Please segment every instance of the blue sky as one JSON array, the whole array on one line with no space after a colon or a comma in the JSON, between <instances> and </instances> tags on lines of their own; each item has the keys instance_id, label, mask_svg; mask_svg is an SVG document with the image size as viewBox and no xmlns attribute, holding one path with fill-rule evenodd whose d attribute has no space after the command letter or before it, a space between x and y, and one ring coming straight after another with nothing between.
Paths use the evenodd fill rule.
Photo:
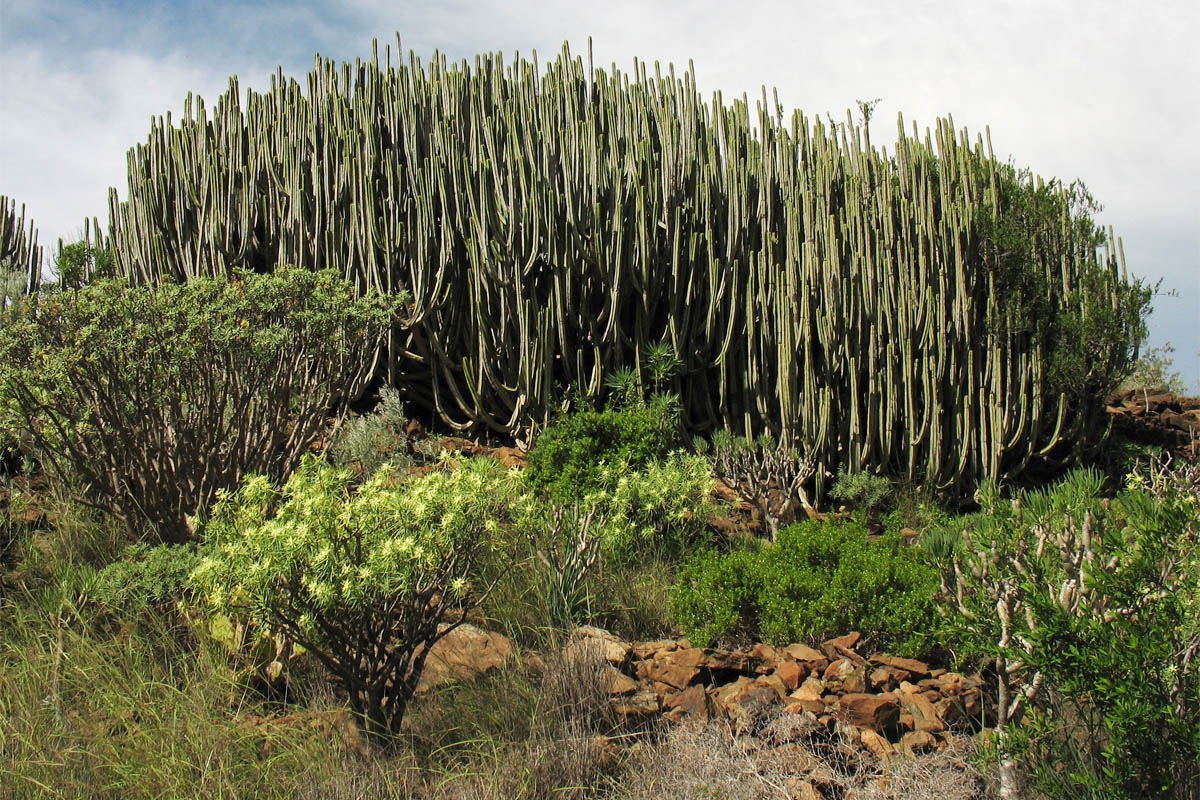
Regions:
<instances>
[{"instance_id":1,"label":"blue sky","mask_svg":"<svg viewBox=\"0 0 1200 800\"><path fill-rule=\"evenodd\" d=\"M989 124L997 153L1048 177L1082 178L1105 209L1098 219L1122 237L1131 273L1163 284L1151 321L1151 345L1175 344L1175 365L1192 391L1200 393L1200 114L1195 87L1200 86L1200 12L1194 2L996 0L792 2L565 2L498 0L290 2L115 2L64 0L0 0L0 193L16 198L38 224L43 244L79 235L84 217L106 217L108 186L125 187L125 151L148 134L150 117L180 110L188 91L215 100L235 73L244 88L264 88L277 66L302 79L317 52L340 61L370 56L372 39L392 44L398 31L405 47L425 59L437 49L453 60L495 50L552 58L566 41L580 54L593 36L596 64L629 68L634 58L694 65L701 91L757 95L761 86L776 87L784 107L840 117L860 99L881 98L873 125L877 145L888 141L897 112L924 127L946 113L975 133Z\"/></svg>"}]
</instances>

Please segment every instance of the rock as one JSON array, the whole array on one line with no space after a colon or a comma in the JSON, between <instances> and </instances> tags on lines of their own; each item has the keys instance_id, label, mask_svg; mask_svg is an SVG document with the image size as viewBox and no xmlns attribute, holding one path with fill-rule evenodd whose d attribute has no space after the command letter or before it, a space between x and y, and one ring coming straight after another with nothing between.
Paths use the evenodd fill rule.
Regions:
<instances>
[{"instance_id":1,"label":"rock","mask_svg":"<svg viewBox=\"0 0 1200 800\"><path fill-rule=\"evenodd\" d=\"M492 451L492 456L499 461L506 467L510 468L517 467L524 468L528 463L528 457L524 452L516 448L508 447L498 447Z\"/></svg>"},{"instance_id":2,"label":"rock","mask_svg":"<svg viewBox=\"0 0 1200 800\"><path fill-rule=\"evenodd\" d=\"M610 665L606 665L605 672L605 679L607 687L607 694L615 696L632 694L637 691L639 687L639 683L624 673Z\"/></svg>"},{"instance_id":3,"label":"rock","mask_svg":"<svg viewBox=\"0 0 1200 800\"><path fill-rule=\"evenodd\" d=\"M931 668L926 663L913 659L895 657L882 654L875 654L869 659L870 663L888 667L908 673L904 680L910 676L918 678L926 678L930 676Z\"/></svg>"},{"instance_id":4,"label":"rock","mask_svg":"<svg viewBox=\"0 0 1200 800\"><path fill-rule=\"evenodd\" d=\"M769 675L761 676L756 679L756 683L770 688L778 694L781 700L787 699L790 689L777 674L772 673Z\"/></svg>"},{"instance_id":5,"label":"rock","mask_svg":"<svg viewBox=\"0 0 1200 800\"><path fill-rule=\"evenodd\" d=\"M900 712L900 701L892 694L876 695L857 693L844 695L839 698L839 708L846 720L859 728L874 730L881 733L894 726L898 720Z\"/></svg>"},{"instance_id":6,"label":"rock","mask_svg":"<svg viewBox=\"0 0 1200 800\"><path fill-rule=\"evenodd\" d=\"M873 729L863 729L859 731L859 738L864 748L870 752L877 758L881 760L887 759L895 754L895 749L887 739Z\"/></svg>"},{"instance_id":7,"label":"rock","mask_svg":"<svg viewBox=\"0 0 1200 800\"><path fill-rule=\"evenodd\" d=\"M655 716L659 714L661 707L658 694L651 689L643 688L632 695L625 697L610 698L610 705L614 712L621 716L638 718Z\"/></svg>"},{"instance_id":8,"label":"rock","mask_svg":"<svg viewBox=\"0 0 1200 800\"><path fill-rule=\"evenodd\" d=\"M487 631L469 624L462 624L441 638L433 645L428 655L416 689L417 694L458 681L468 680L500 668L512 657L514 650L512 641L500 634Z\"/></svg>"},{"instance_id":9,"label":"rock","mask_svg":"<svg viewBox=\"0 0 1200 800\"><path fill-rule=\"evenodd\" d=\"M789 691L796 690L806 672L795 661L785 660L776 665L774 674L787 686Z\"/></svg>"},{"instance_id":10,"label":"rock","mask_svg":"<svg viewBox=\"0 0 1200 800\"><path fill-rule=\"evenodd\" d=\"M712 708L706 691L703 686L695 685L682 692L670 695L663 699L662 705L668 719L675 721L685 718L694 718L707 722L712 714Z\"/></svg>"},{"instance_id":11,"label":"rock","mask_svg":"<svg viewBox=\"0 0 1200 800\"><path fill-rule=\"evenodd\" d=\"M801 700L821 700L824 693L824 682L815 676L810 676L794 691L789 696L794 699Z\"/></svg>"},{"instance_id":12,"label":"rock","mask_svg":"<svg viewBox=\"0 0 1200 800\"><path fill-rule=\"evenodd\" d=\"M900 742L901 749L908 755L917 755L938 750L938 739L931 733L924 730L917 730L905 733Z\"/></svg>"},{"instance_id":13,"label":"rock","mask_svg":"<svg viewBox=\"0 0 1200 800\"><path fill-rule=\"evenodd\" d=\"M740 734L753 732L760 727L772 709L781 703L781 697L775 690L742 676L738 681L717 691L715 699L732 721L734 732Z\"/></svg>"},{"instance_id":14,"label":"rock","mask_svg":"<svg viewBox=\"0 0 1200 800\"><path fill-rule=\"evenodd\" d=\"M939 717L935 707L923 694L911 694L900 694L900 702L904 711L912 716L912 729L916 731L922 731L939 732L945 730L945 725Z\"/></svg>"},{"instance_id":15,"label":"rock","mask_svg":"<svg viewBox=\"0 0 1200 800\"><path fill-rule=\"evenodd\" d=\"M699 675L699 669L686 663L678 663L668 655L664 658L660 658L649 661L643 661L638 664L638 673L639 677L666 684L677 689L683 689L689 686L694 678Z\"/></svg>"},{"instance_id":16,"label":"rock","mask_svg":"<svg viewBox=\"0 0 1200 800\"><path fill-rule=\"evenodd\" d=\"M882 692L887 692L897 687L900 682L908 673L885 666L881 666L870 672L868 679L869 686L873 689Z\"/></svg>"},{"instance_id":17,"label":"rock","mask_svg":"<svg viewBox=\"0 0 1200 800\"><path fill-rule=\"evenodd\" d=\"M818 788L811 782L807 780L798 778L788 778L785 784L786 791L790 800L824 800L824 796Z\"/></svg>"},{"instance_id":18,"label":"rock","mask_svg":"<svg viewBox=\"0 0 1200 800\"><path fill-rule=\"evenodd\" d=\"M590 648L597 648L607 662L615 666L621 666L626 662L631 650L631 645L605 630L592 626L579 626L570 634L564 653L566 657L581 656Z\"/></svg>"},{"instance_id":19,"label":"rock","mask_svg":"<svg viewBox=\"0 0 1200 800\"><path fill-rule=\"evenodd\" d=\"M663 639L646 642L636 642L632 644L631 649L634 659L639 660L652 659L662 653L668 652L679 648L679 644L676 640L668 639Z\"/></svg>"},{"instance_id":20,"label":"rock","mask_svg":"<svg viewBox=\"0 0 1200 800\"><path fill-rule=\"evenodd\" d=\"M801 714L805 713L816 714L821 714L826 710L827 706L819 697L815 699L788 699L784 708L784 713L795 714Z\"/></svg>"},{"instance_id":21,"label":"rock","mask_svg":"<svg viewBox=\"0 0 1200 800\"><path fill-rule=\"evenodd\" d=\"M765 672L769 672L775 668L779 659L776 649L770 645L761 643L756 645L751 649L750 656L760 662L759 668Z\"/></svg>"},{"instance_id":22,"label":"rock","mask_svg":"<svg viewBox=\"0 0 1200 800\"><path fill-rule=\"evenodd\" d=\"M860 632L851 632L849 633L823 642L821 646L821 650L829 660L834 661L841 654L834 648L839 647L852 650L861 638Z\"/></svg>"},{"instance_id":23,"label":"rock","mask_svg":"<svg viewBox=\"0 0 1200 800\"><path fill-rule=\"evenodd\" d=\"M829 660L824 654L817 650L802 644L792 644L783 649L783 654L787 657L800 662L828 662Z\"/></svg>"}]
</instances>

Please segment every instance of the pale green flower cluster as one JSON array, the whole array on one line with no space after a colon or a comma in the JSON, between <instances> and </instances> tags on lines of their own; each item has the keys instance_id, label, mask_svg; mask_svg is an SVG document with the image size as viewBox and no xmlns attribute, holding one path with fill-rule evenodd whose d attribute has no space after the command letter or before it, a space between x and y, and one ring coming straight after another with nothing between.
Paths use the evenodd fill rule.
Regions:
<instances>
[{"instance_id":1,"label":"pale green flower cluster","mask_svg":"<svg viewBox=\"0 0 1200 800\"><path fill-rule=\"evenodd\" d=\"M588 496L587 503L598 505L605 514L605 521L599 532L605 549L614 554L630 554L633 550L656 540L686 538L689 528L700 525L713 509L709 494L712 484L712 465L703 455L677 451L662 461L654 462L635 472L623 464L602 467L612 472L605 476L605 483L616 486L611 490L596 492Z\"/></svg>"},{"instance_id":2,"label":"pale green flower cluster","mask_svg":"<svg viewBox=\"0 0 1200 800\"><path fill-rule=\"evenodd\" d=\"M281 603L302 611L309 626L322 614L359 613L422 584L432 584L460 597L469 591L469 575L440 573L450 555L474 554L504 546L504 536L519 504L524 502L518 476L490 459L467 459L456 469L445 468L408 480L386 465L353 492L350 472L309 457L279 490L262 477L248 478L236 492L223 494L211 518L200 532L210 547L192 577L216 607L234 607L264 619Z\"/></svg>"}]
</instances>

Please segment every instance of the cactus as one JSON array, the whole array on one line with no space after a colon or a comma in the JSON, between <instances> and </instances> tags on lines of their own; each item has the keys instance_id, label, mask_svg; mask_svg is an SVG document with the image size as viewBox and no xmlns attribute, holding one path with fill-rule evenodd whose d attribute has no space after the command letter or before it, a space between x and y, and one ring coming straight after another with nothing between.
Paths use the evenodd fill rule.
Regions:
<instances>
[{"instance_id":1,"label":"cactus","mask_svg":"<svg viewBox=\"0 0 1200 800\"><path fill-rule=\"evenodd\" d=\"M25 210L23 204L18 212L16 201L0 194L0 277L5 283L4 294L0 296L0 310L6 303L10 294L31 294L37 291L41 283L42 249L37 243L38 235L32 219L26 228ZM10 276L16 276L13 280L9 280Z\"/></svg>"},{"instance_id":2,"label":"cactus","mask_svg":"<svg viewBox=\"0 0 1200 800\"><path fill-rule=\"evenodd\" d=\"M1068 188L1022 175L945 118L923 136L900 120L894 152L868 145L860 127L783 114L777 101L701 97L693 72L635 62L632 73L598 68L564 50L540 73L536 62L490 54L452 65L441 55L424 64L397 46L368 60L341 64L318 58L305 89L279 71L266 92L242 95L235 80L212 109L190 97L180 120L156 119L147 140L130 151L128 197L110 196L109 244L120 272L138 283L293 263L311 269L335 267L362 290L409 291L413 302L376 357L376 368L411 406L432 410L455 429L486 428L526 439L572 389L597 396L607 375L624 368L642 375L653 346L666 342L682 361L668 388L681 396L684 424L694 433L727 426L746 436L803 442L815 468L816 499L824 495L826 476L866 466L946 492L1018 473L1039 460L1071 461L1101 424L1102 407L1052 381L1057 318L1112 308L1124 339L1102 346L1093 382L1100 390L1121 366L1134 322L1116 254L1095 249L1103 237L1081 229ZM1047 202L1053 224L1035 225L1019 271L992 241L1027 194ZM1010 307L1012 277L1037 277L1049 315L1030 319Z\"/></svg>"}]
</instances>

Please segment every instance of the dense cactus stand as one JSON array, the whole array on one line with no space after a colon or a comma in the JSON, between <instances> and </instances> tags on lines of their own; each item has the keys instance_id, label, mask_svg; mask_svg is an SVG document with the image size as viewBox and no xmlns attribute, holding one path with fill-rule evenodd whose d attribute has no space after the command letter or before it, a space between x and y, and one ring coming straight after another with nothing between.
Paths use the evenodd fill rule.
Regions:
<instances>
[{"instance_id":1,"label":"dense cactus stand","mask_svg":"<svg viewBox=\"0 0 1200 800\"><path fill-rule=\"evenodd\" d=\"M1099 423L1101 409L1052 375L1057 321L1113 313L1130 333L1129 292L1111 241L1092 226L1072 188L1023 175L945 119L923 137L901 121L894 150L866 145L862 126L784 114L775 98L703 99L692 72L637 63L632 73L597 68L565 49L551 64L486 54L457 64L376 50L372 60L340 65L319 58L304 87L278 72L267 91L241 93L235 80L214 107L189 97L182 119L155 119L148 140L130 151L127 199L111 194L109 240L119 271L140 283L291 262L314 270L333 265L363 288L410 292L413 300L377 365L409 398L457 428L486 428L524 438L574 389L594 396L617 368L640 368L650 346L667 341L684 363L673 387L682 396L685 425L696 433L721 425L800 443L818 465L817 480L841 467L877 469L934 488L969 487L979 478L1016 474L1038 459L1070 459ZM1073 373L1100 387L1128 357L1129 341L1113 341ZM1036 298L1044 313L1030 315L1021 297ZM1005 243L1023 231L1019 259Z\"/></svg>"}]
</instances>

